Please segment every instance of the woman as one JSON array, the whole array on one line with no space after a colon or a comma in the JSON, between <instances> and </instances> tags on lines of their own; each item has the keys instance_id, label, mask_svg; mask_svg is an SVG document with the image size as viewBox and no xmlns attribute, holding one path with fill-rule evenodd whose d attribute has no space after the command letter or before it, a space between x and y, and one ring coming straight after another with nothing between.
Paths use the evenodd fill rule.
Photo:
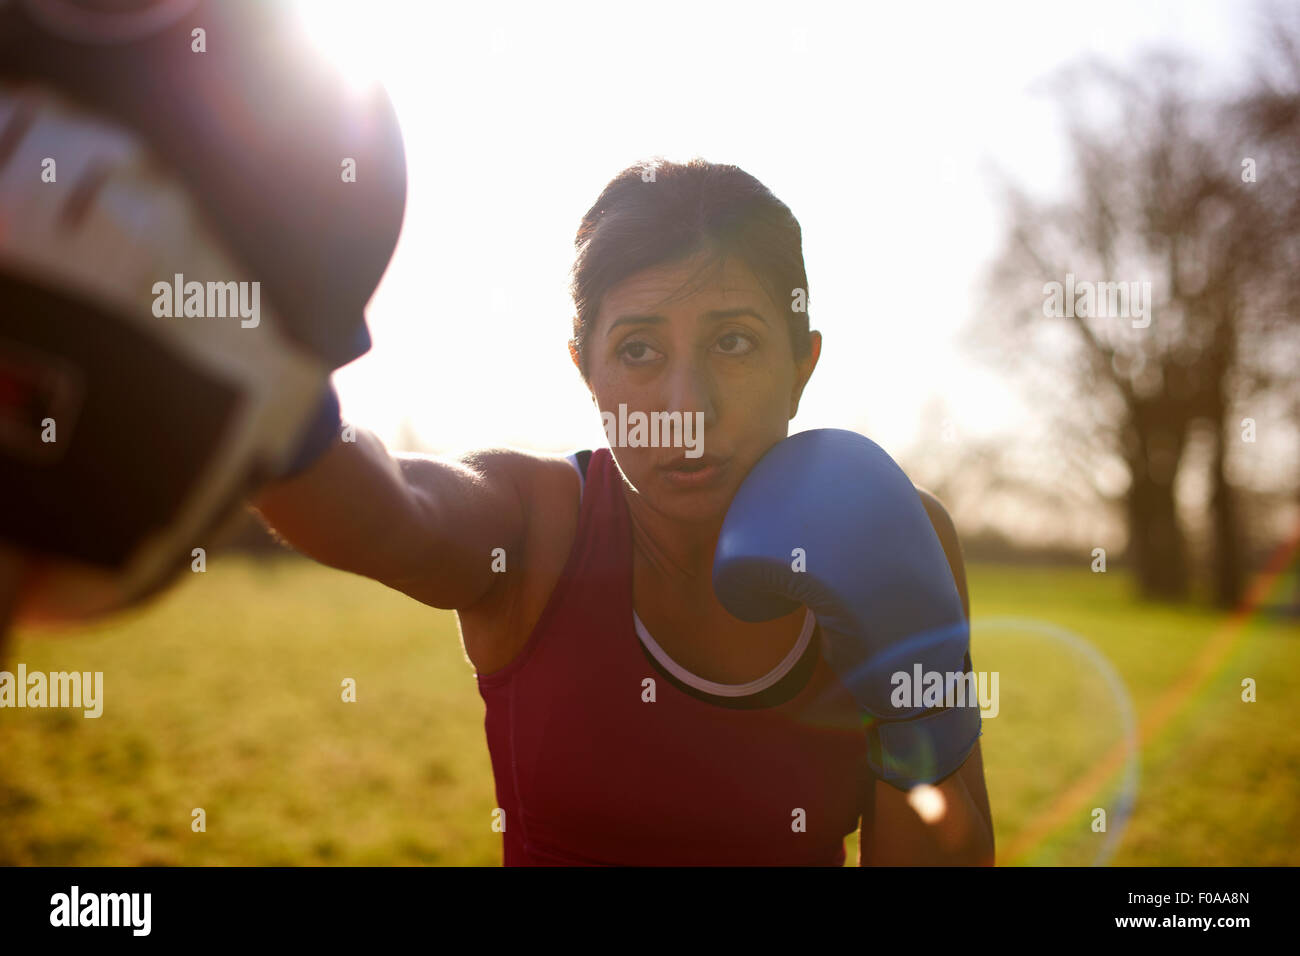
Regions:
<instances>
[{"instance_id":1,"label":"woman","mask_svg":"<svg viewBox=\"0 0 1300 956\"><path fill-rule=\"evenodd\" d=\"M963 768L937 786L946 809L939 823L925 824L901 793L874 780L864 761L865 737L855 704L822 659L817 623L806 609L767 623L743 624L723 611L711 588L711 567L720 526L737 487L761 456L784 437L821 352L821 337L792 306L807 288L799 225L786 206L740 168L698 161L629 167L611 181L580 223L571 288L577 309L569 352L601 413L676 411L703 424L704 456L690 458L681 447L610 447L563 458L494 448L451 461L392 457L371 434L334 444L306 472L265 489L256 505L268 523L298 549L328 565L369 576L436 608L456 609L466 653L477 671L504 832L505 864L843 864L844 838L862 818L861 863L992 863L991 826L978 744ZM922 491L964 601L965 581L955 531L941 505Z\"/></svg>"}]
</instances>

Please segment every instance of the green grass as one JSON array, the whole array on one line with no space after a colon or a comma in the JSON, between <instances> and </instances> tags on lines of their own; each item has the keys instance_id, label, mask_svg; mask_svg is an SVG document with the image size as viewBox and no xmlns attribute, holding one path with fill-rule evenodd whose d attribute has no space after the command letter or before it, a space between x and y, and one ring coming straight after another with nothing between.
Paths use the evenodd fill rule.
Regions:
<instances>
[{"instance_id":1,"label":"green grass","mask_svg":"<svg viewBox=\"0 0 1300 956\"><path fill-rule=\"evenodd\" d=\"M1122 712L1095 664L1047 633L981 626L980 622L1003 616L1024 617L1072 631L1095 647L1122 679L1139 725L1151 714L1153 706L1194 665L1208 642L1232 627L1229 616L1200 608L1143 604L1133 599L1131 582L1121 575L1054 569L1014 569L978 566L971 569L974 662L977 669L1001 669L1001 716L985 722L984 748L987 777L999 848L1008 849L1025 825L1125 739ZM1300 862L1300 627L1295 619L1257 613L1247 618L1219 661L1148 736L1139 756L1136 806L1111 863L1118 865L1295 865ZM1092 807L1106 808L1114 825L1115 777L1019 862L1081 864L1095 860L1102 836L1091 831ZM1247 676L1257 681L1257 703L1243 703L1241 682Z\"/></svg>"},{"instance_id":2,"label":"green grass","mask_svg":"<svg viewBox=\"0 0 1300 956\"><path fill-rule=\"evenodd\" d=\"M93 865L174 864L359 864L499 865L500 837L489 825L496 802L483 728L483 707L451 613L429 609L371 582L292 559L258 560L217 554L208 568L142 611L58 636L17 634L6 666L22 661L31 670L97 670L105 672L105 716L95 721L65 710L0 710L0 864ZM975 623L973 651L977 669L1000 671L1001 714L985 722L984 755L999 847L1006 847L1123 736L1110 691L1087 660L1045 632L984 627L989 618L1013 615L1069 629L1093 644L1122 676L1140 719L1228 619L1201 609L1153 607L1133 602L1126 579L1113 573L974 566L969 571ZM1300 630L1294 619L1255 617L1225 661L1143 750L1136 810L1111 863L1136 865L1300 864ZM1089 829L1091 806L1113 806L1106 788L1021 858L1020 863L1090 863L1104 838ZM1239 701L1243 676L1257 679L1258 703ZM356 679L358 703L340 704L342 677ZM190 830L193 809L206 811L206 833ZM849 840L848 860L857 861L857 838Z\"/></svg>"}]
</instances>

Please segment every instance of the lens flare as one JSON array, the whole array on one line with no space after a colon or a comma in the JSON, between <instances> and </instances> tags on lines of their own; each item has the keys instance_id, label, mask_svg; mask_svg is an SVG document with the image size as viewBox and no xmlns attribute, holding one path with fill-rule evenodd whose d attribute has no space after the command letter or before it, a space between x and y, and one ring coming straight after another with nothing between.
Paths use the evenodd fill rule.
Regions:
<instances>
[{"instance_id":1,"label":"lens flare","mask_svg":"<svg viewBox=\"0 0 1300 956\"><path fill-rule=\"evenodd\" d=\"M336 71L351 90L362 91L380 83L386 66L384 52L381 48L379 27L385 19L376 15L377 4L364 4L365 14L360 14L358 4L337 2L333 0L290 0L289 7L301 24L303 35L310 48Z\"/></svg>"},{"instance_id":2,"label":"lens flare","mask_svg":"<svg viewBox=\"0 0 1300 956\"><path fill-rule=\"evenodd\" d=\"M945 816L947 808L946 801L941 791L932 785L923 784L915 787L908 793L907 800L910 806L926 824L933 825L939 822Z\"/></svg>"}]
</instances>

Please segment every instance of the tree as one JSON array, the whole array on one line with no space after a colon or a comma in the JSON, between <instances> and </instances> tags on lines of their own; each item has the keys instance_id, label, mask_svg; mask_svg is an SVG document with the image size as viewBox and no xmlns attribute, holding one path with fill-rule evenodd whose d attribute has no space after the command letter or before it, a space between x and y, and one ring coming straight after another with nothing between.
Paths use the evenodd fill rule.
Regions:
<instances>
[{"instance_id":1,"label":"tree","mask_svg":"<svg viewBox=\"0 0 1300 956\"><path fill-rule=\"evenodd\" d=\"M1077 449L1087 449L1085 468L1100 469L1107 460L1120 462L1129 477L1124 502L1131 561L1143 596L1181 599L1189 593L1190 571L1186 537L1178 516L1175 483L1194 422L1209 420L1215 436L1212 458L1216 581L1223 600L1235 600L1241 589L1241 551L1233 491L1227 476L1230 411L1243 377L1261 383L1245 360L1268 325L1264 294L1279 265L1274 218L1267 214L1265 193L1242 188L1240 124L1229 123L1221 99L1198 93L1193 66L1173 56L1159 56L1131 74L1095 64L1065 70L1053 84L1063 109L1074 174L1074 189L1062 202L1042 203L1007 185L1008 235L988 274L989 302L977 336L1005 367L1030 382L1036 401Z\"/></svg>"}]
</instances>

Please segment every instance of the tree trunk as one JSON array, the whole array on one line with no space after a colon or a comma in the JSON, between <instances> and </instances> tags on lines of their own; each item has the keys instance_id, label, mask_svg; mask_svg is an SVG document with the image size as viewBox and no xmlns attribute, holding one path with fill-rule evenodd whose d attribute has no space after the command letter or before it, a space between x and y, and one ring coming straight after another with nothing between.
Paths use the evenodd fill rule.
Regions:
<instances>
[{"instance_id":1,"label":"tree trunk","mask_svg":"<svg viewBox=\"0 0 1300 956\"><path fill-rule=\"evenodd\" d=\"M1186 553L1186 541L1178 519L1172 484L1159 484L1141 473L1135 475L1128 494L1129 529L1130 533L1128 556L1133 565L1140 593L1146 599L1184 600L1189 592L1189 571Z\"/></svg>"},{"instance_id":2,"label":"tree trunk","mask_svg":"<svg viewBox=\"0 0 1300 956\"><path fill-rule=\"evenodd\" d=\"M1190 578L1185 536L1178 517L1175 490L1175 480L1185 441L1185 434L1181 427L1164 417L1165 409L1155 403L1138 408L1132 423L1129 466L1131 481L1127 497L1129 534L1128 559L1132 563L1140 594L1144 599L1185 600L1190 592Z\"/></svg>"},{"instance_id":3,"label":"tree trunk","mask_svg":"<svg viewBox=\"0 0 1300 956\"><path fill-rule=\"evenodd\" d=\"M1212 491L1213 553L1212 562L1215 604L1222 608L1230 609L1236 607L1243 597L1245 584L1237 506L1234 491L1226 477L1226 460L1228 433L1231 429L1231 423L1221 420L1217 425L1212 467Z\"/></svg>"},{"instance_id":4,"label":"tree trunk","mask_svg":"<svg viewBox=\"0 0 1300 956\"><path fill-rule=\"evenodd\" d=\"M1210 467L1212 543L1211 566L1214 604L1228 610L1237 606L1244 594L1245 576L1242 564L1242 535L1235 493L1227 478L1228 443L1241 440L1235 424L1229 420L1230 404L1228 398L1229 378L1236 361L1236 311L1226 306L1216 315L1214 344L1208 355L1209 371L1207 378L1207 411L1213 428L1214 442Z\"/></svg>"}]
</instances>

